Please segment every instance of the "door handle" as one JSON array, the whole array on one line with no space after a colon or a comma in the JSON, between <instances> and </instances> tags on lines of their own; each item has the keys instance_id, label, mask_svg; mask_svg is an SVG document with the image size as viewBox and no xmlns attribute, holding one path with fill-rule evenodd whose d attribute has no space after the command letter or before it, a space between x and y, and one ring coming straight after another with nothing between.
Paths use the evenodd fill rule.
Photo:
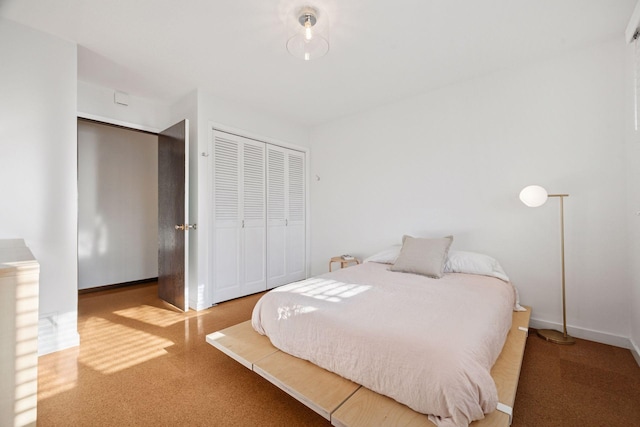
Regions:
<instances>
[{"instance_id":1,"label":"door handle","mask_svg":"<svg viewBox=\"0 0 640 427\"><path fill-rule=\"evenodd\" d=\"M186 231L190 229L197 229L197 224L178 224L180 225L175 225L175 230L179 230Z\"/></svg>"}]
</instances>

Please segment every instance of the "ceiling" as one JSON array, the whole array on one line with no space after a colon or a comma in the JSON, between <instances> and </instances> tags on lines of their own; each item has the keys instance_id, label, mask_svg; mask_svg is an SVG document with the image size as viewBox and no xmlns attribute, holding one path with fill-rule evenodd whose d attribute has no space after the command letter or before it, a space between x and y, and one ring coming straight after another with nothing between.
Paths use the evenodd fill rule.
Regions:
<instances>
[{"instance_id":1,"label":"ceiling","mask_svg":"<svg viewBox=\"0 0 640 427\"><path fill-rule=\"evenodd\" d=\"M263 110L301 125L312 126L497 70L521 66L574 49L622 36L637 0L429 0L179 0L0 0L0 16L78 43L78 79L171 104L196 88L220 98L237 102L254 109ZM305 5L315 6L330 23L330 51L326 56L313 61L303 61L290 56L285 47L295 12Z\"/></svg>"}]
</instances>

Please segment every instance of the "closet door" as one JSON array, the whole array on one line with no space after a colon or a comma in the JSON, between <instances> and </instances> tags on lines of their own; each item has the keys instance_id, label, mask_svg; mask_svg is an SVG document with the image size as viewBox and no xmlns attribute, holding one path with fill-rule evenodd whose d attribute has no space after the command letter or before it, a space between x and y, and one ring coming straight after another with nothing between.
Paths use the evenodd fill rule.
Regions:
<instances>
[{"instance_id":1,"label":"closet door","mask_svg":"<svg viewBox=\"0 0 640 427\"><path fill-rule=\"evenodd\" d=\"M287 235L286 230L288 193L286 189L286 157L284 149L270 144L267 148L267 234L268 238L267 285L268 289L288 283L286 265Z\"/></svg>"},{"instance_id":2,"label":"closet door","mask_svg":"<svg viewBox=\"0 0 640 427\"><path fill-rule=\"evenodd\" d=\"M306 243L305 210L305 166L303 153L275 146L267 145L267 234L268 238L267 287L271 288L305 278Z\"/></svg>"},{"instance_id":3,"label":"closet door","mask_svg":"<svg viewBox=\"0 0 640 427\"><path fill-rule=\"evenodd\" d=\"M219 302L266 290L266 266L265 179L265 144L214 130L213 189L214 234L213 239L213 303Z\"/></svg>"},{"instance_id":4,"label":"closet door","mask_svg":"<svg viewBox=\"0 0 640 427\"><path fill-rule=\"evenodd\" d=\"M287 234L286 256L287 272L287 281L292 282L306 278L305 270L306 258L306 224L305 220L306 216L305 203L306 199L305 194L305 171L304 154L290 149L287 153L288 175L288 201L287 205L288 209Z\"/></svg>"},{"instance_id":5,"label":"closet door","mask_svg":"<svg viewBox=\"0 0 640 427\"><path fill-rule=\"evenodd\" d=\"M265 203L265 144L249 140L243 142L243 168L242 181L243 185L242 226L241 233L243 273L243 294L246 295L266 290L266 226Z\"/></svg>"}]
</instances>

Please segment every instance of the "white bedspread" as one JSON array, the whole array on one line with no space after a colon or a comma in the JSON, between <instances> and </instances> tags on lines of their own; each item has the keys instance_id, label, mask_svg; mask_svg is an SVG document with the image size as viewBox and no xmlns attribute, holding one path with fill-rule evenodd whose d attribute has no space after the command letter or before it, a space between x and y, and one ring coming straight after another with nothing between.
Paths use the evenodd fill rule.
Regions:
<instances>
[{"instance_id":1,"label":"white bedspread","mask_svg":"<svg viewBox=\"0 0 640 427\"><path fill-rule=\"evenodd\" d=\"M253 311L252 324L255 330L269 337L273 345L285 352L306 360L398 401L421 413L429 414L430 419L439 426L465 426L494 410L498 404L496 386L489 372L500 353L511 325L515 294L513 286L496 278L466 274L447 274L441 279L388 271L388 264L366 263L277 288L266 294L259 300Z\"/></svg>"}]
</instances>

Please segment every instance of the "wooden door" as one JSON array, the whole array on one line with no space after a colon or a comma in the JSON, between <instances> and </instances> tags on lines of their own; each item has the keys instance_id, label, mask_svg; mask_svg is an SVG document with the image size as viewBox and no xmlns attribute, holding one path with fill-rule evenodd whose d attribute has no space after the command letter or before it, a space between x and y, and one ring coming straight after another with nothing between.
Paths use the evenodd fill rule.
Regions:
<instances>
[{"instance_id":1,"label":"wooden door","mask_svg":"<svg viewBox=\"0 0 640 427\"><path fill-rule=\"evenodd\" d=\"M184 120L159 133L158 138L158 292L160 298L184 311L188 311L188 237L190 226L188 222L188 121Z\"/></svg>"}]
</instances>

